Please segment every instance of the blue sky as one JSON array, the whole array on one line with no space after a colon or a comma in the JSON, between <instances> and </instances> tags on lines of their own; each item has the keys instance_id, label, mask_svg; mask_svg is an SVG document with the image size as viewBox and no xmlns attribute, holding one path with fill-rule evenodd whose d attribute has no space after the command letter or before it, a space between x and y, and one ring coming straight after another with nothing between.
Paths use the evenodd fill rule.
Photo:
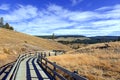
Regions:
<instances>
[{"instance_id":1,"label":"blue sky","mask_svg":"<svg viewBox=\"0 0 120 80\"><path fill-rule=\"evenodd\" d=\"M10 25L14 27L16 31L18 31L29 34L34 35L50 35L53 33L55 33L57 35L70 35L70 34L90 36L109 36L107 35L114 36L120 36L120 0L1 0L0 3L0 17L4 17L4 23L8 22Z\"/></svg>"}]
</instances>

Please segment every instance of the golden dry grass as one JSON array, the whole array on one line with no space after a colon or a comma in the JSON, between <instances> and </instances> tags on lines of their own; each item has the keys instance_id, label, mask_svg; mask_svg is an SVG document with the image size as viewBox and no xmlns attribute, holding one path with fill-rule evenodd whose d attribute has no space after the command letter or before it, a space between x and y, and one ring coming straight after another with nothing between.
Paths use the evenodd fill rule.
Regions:
<instances>
[{"instance_id":1,"label":"golden dry grass","mask_svg":"<svg viewBox=\"0 0 120 80\"><path fill-rule=\"evenodd\" d=\"M6 63L7 60L5 59L3 60L3 54L5 54L4 56L8 57L7 56L12 57L12 56L9 55L14 55L18 56L18 54L23 53L30 51L43 50L49 50L58 49L62 50L60 49L65 50L71 50L70 48L66 46L51 40L44 39L36 37L22 33L21 33L14 31L9 30L0 28L0 62L3 62L1 63L0 64L1 67L4 63ZM12 61L8 58L7 58L8 60L9 62L9 60ZM15 60L15 58L11 59L14 60Z\"/></svg>"},{"instance_id":2,"label":"golden dry grass","mask_svg":"<svg viewBox=\"0 0 120 80\"><path fill-rule=\"evenodd\" d=\"M4 29L0 29L0 45L14 45L12 44L17 45L18 45L22 43L25 43L36 46L43 49L48 49L46 50L51 49L49 50L54 49L64 49L68 50L71 48L68 48L68 47L58 43L54 41L40 38L31 36L29 35L17 32Z\"/></svg>"},{"instance_id":3,"label":"golden dry grass","mask_svg":"<svg viewBox=\"0 0 120 80\"><path fill-rule=\"evenodd\" d=\"M120 42L111 42L107 44L111 47L109 47L104 49L99 49L95 47L99 47L104 46L103 42L102 44L98 44L90 45L86 47L80 48L80 49L68 52L68 54L66 54L58 56L54 56L47 58L52 61L57 62L57 64L58 64L68 69L68 70L75 71L73 70L78 70L79 74L86 77L91 80L120 80L120 66L119 68L120 64Z\"/></svg>"}]
</instances>

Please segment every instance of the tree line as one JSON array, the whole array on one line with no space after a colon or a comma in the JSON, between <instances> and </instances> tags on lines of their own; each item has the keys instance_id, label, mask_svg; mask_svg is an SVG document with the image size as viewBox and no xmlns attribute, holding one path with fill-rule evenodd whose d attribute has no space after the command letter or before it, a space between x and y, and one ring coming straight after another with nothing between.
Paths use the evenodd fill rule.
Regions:
<instances>
[{"instance_id":1,"label":"tree line","mask_svg":"<svg viewBox=\"0 0 120 80\"><path fill-rule=\"evenodd\" d=\"M14 29L13 27L8 24L10 23L6 23L6 24L1 27L3 28L11 30L15 30Z\"/></svg>"}]
</instances>

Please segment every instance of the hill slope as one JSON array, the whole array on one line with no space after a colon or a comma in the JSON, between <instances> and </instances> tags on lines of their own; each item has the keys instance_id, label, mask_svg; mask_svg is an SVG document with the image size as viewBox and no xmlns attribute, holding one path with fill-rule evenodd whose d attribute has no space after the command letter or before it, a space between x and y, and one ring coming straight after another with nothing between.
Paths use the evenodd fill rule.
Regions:
<instances>
[{"instance_id":1,"label":"hill slope","mask_svg":"<svg viewBox=\"0 0 120 80\"><path fill-rule=\"evenodd\" d=\"M51 40L44 39L36 37L35 37L25 34L14 31L9 30L0 28L0 66L15 59L18 54L30 51L43 50L51 50L55 49L70 50L70 48L66 46Z\"/></svg>"},{"instance_id":2,"label":"hill slope","mask_svg":"<svg viewBox=\"0 0 120 80\"><path fill-rule=\"evenodd\" d=\"M120 66L119 68L120 64L120 43L119 41L117 42L102 43L87 45L89 46L83 47L73 51L69 51L68 54L61 55L57 56L52 56L48 58L50 60L57 63L58 64L72 71L77 70L79 74L86 77L90 80L119 80L120 78Z\"/></svg>"}]
</instances>

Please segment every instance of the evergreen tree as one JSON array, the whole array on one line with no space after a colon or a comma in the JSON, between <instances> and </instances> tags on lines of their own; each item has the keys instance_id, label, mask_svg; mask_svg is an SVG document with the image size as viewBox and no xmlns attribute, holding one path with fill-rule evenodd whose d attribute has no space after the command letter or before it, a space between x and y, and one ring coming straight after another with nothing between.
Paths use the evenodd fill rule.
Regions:
<instances>
[{"instance_id":1,"label":"evergreen tree","mask_svg":"<svg viewBox=\"0 0 120 80\"><path fill-rule=\"evenodd\" d=\"M11 25L9 29L11 30L15 30L14 29Z\"/></svg>"},{"instance_id":2,"label":"evergreen tree","mask_svg":"<svg viewBox=\"0 0 120 80\"><path fill-rule=\"evenodd\" d=\"M52 40L56 39L55 38L55 34L53 32L52 36Z\"/></svg>"},{"instance_id":3,"label":"evergreen tree","mask_svg":"<svg viewBox=\"0 0 120 80\"><path fill-rule=\"evenodd\" d=\"M6 23L4 27L7 29L11 28L10 27L8 23Z\"/></svg>"},{"instance_id":4,"label":"evergreen tree","mask_svg":"<svg viewBox=\"0 0 120 80\"><path fill-rule=\"evenodd\" d=\"M10 30L14 30L14 28L13 27L8 24L10 23L7 23L2 27Z\"/></svg>"}]
</instances>

